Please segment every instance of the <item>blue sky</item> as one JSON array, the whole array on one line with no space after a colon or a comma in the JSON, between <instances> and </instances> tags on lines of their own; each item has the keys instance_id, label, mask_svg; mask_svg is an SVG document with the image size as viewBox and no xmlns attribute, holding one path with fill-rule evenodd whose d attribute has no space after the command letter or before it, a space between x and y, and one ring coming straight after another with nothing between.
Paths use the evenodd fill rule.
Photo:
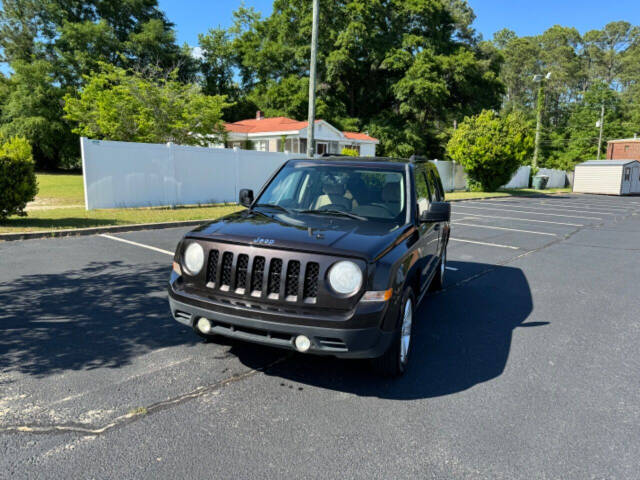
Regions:
<instances>
[{"instance_id":1,"label":"blue sky","mask_svg":"<svg viewBox=\"0 0 640 480\"><path fill-rule=\"evenodd\" d=\"M596 0L470 0L469 2L476 14L477 18L474 26L486 39L490 39L495 31L505 27L512 29L520 36L537 34L556 24L576 27L582 33L592 29L600 28L610 21L625 20L640 26L640 0L612 0L608 1ZM232 21L232 12L241 4L241 0L159 0L160 7L165 11L170 21L175 22L179 42L196 46L198 33L203 33L212 27L220 26L227 27ZM265 14L269 14L271 10L272 0L245 0L245 6L252 6Z\"/></svg>"}]
</instances>

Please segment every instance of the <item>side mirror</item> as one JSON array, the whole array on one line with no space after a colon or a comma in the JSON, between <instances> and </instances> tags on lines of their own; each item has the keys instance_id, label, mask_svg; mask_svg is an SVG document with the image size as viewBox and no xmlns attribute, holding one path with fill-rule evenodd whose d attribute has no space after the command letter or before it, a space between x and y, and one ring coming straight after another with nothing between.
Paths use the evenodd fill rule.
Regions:
<instances>
[{"instance_id":1,"label":"side mirror","mask_svg":"<svg viewBox=\"0 0 640 480\"><path fill-rule=\"evenodd\" d=\"M451 206L449 202L432 202L430 205L428 210L423 212L420 216L420 222L449 222L451 217Z\"/></svg>"},{"instance_id":2,"label":"side mirror","mask_svg":"<svg viewBox=\"0 0 640 480\"><path fill-rule=\"evenodd\" d=\"M239 193L239 201L240 205L247 207L247 208L250 207L254 200L253 190L249 189L241 189Z\"/></svg>"}]
</instances>

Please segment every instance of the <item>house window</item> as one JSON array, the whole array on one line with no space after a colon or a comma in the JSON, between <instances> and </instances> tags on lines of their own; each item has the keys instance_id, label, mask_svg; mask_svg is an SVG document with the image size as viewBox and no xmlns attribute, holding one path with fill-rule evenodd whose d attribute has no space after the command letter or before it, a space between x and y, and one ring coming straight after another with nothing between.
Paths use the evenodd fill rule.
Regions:
<instances>
[{"instance_id":1,"label":"house window","mask_svg":"<svg viewBox=\"0 0 640 480\"><path fill-rule=\"evenodd\" d=\"M625 167L625 175L624 180L629 182L630 178L631 169L627 167L626 169Z\"/></svg>"},{"instance_id":2,"label":"house window","mask_svg":"<svg viewBox=\"0 0 640 480\"><path fill-rule=\"evenodd\" d=\"M255 149L258 151L264 152L268 152L269 150L268 145L268 141L262 140L255 142Z\"/></svg>"},{"instance_id":3,"label":"house window","mask_svg":"<svg viewBox=\"0 0 640 480\"><path fill-rule=\"evenodd\" d=\"M318 142L316 145L316 152L318 155L322 155L326 153L328 153L328 144L323 142Z\"/></svg>"}]
</instances>

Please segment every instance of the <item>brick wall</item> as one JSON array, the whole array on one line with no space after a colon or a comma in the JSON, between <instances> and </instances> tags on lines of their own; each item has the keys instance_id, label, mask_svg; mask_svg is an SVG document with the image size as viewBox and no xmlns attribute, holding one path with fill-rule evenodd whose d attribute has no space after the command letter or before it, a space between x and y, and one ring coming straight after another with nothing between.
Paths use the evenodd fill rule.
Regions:
<instances>
[{"instance_id":1,"label":"brick wall","mask_svg":"<svg viewBox=\"0 0 640 480\"><path fill-rule=\"evenodd\" d=\"M614 160L640 159L640 139L636 140L631 140L627 142L609 142L607 148L607 159Z\"/></svg>"}]
</instances>

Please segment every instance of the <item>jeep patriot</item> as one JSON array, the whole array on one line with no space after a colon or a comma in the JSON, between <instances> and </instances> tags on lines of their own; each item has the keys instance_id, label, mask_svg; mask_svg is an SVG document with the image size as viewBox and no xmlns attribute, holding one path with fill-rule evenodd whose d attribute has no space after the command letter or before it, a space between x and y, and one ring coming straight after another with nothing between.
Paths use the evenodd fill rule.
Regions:
<instances>
[{"instance_id":1,"label":"jeep patriot","mask_svg":"<svg viewBox=\"0 0 640 480\"><path fill-rule=\"evenodd\" d=\"M200 227L186 234L177 246L168 288L171 312L174 318L205 338L220 335L301 352L347 358L369 358L381 374L395 377L405 372L410 358L415 310L427 291L442 288L445 274L446 253L450 229L450 205L446 202L440 177L434 164L418 158L407 160L372 158L331 157L327 158L289 160L283 164L255 197L252 190L240 190L239 201L246 209Z\"/></svg>"}]
</instances>

